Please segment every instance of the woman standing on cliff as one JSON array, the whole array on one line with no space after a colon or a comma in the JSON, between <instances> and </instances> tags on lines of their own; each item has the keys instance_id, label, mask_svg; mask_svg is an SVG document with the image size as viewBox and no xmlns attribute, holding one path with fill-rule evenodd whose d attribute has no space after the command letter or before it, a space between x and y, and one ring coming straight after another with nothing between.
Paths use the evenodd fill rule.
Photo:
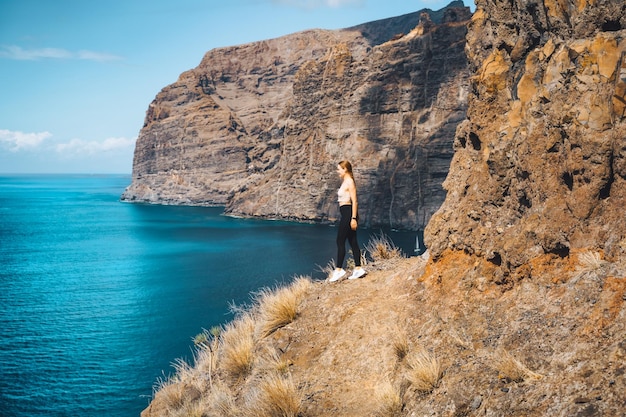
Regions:
<instances>
[{"instance_id":1,"label":"woman standing on cliff","mask_svg":"<svg viewBox=\"0 0 626 417\"><path fill-rule=\"evenodd\" d=\"M352 170L351 162L343 160L337 166L337 173L343 181L338 191L338 200L340 208L340 222L338 228L336 241L338 250L336 267L331 276L329 282L335 282L342 278L346 273L343 268L346 252L346 239L350 244L355 264L355 268L352 274L348 279L355 279L360 278L367 273L361 266L361 254L358 243L356 231L358 226L358 206L355 183Z\"/></svg>"}]
</instances>

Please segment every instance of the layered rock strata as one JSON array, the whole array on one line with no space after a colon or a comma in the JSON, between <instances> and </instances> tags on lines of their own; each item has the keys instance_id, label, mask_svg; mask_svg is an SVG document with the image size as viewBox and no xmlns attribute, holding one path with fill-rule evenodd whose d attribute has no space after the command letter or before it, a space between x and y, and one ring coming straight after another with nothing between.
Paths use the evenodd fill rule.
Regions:
<instances>
[{"instance_id":1,"label":"layered rock strata","mask_svg":"<svg viewBox=\"0 0 626 417\"><path fill-rule=\"evenodd\" d=\"M136 145L132 185L124 192L123 200L166 204L225 205L227 214L310 221L334 221L338 215L336 164L345 158L353 162L360 198L361 224L368 226L383 225L407 229L421 229L446 196L441 184L448 171L456 126L465 119L468 76L464 47L469 10L459 1L438 12L425 11L336 31L312 30L276 39L209 51L198 67L182 74L177 82L163 89L150 106Z\"/></svg>"},{"instance_id":2,"label":"layered rock strata","mask_svg":"<svg viewBox=\"0 0 626 417\"><path fill-rule=\"evenodd\" d=\"M472 73L468 118L458 129L455 141L455 154L444 186L448 192L445 202L426 228L426 241L434 258L439 259L447 252L461 251L497 265L496 281L507 282L536 274L530 261L545 257L563 258L578 247L601 251L610 260L624 255L626 251L626 117L626 2L610 0L587 1L519 0L508 2L477 0L469 31L466 49Z\"/></svg>"}]
</instances>

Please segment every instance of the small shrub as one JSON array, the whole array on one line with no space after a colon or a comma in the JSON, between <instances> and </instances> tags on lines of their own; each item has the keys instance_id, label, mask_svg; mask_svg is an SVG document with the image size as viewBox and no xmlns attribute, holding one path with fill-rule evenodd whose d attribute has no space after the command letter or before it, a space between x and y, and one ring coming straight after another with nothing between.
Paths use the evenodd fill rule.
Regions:
<instances>
[{"instance_id":1,"label":"small shrub","mask_svg":"<svg viewBox=\"0 0 626 417\"><path fill-rule=\"evenodd\" d=\"M155 390L157 391L167 410L172 411L180 409L184 405L186 397L185 396L185 392L181 384L177 383L173 381L165 381L161 380L157 382L157 386Z\"/></svg>"},{"instance_id":2,"label":"small shrub","mask_svg":"<svg viewBox=\"0 0 626 417\"><path fill-rule=\"evenodd\" d=\"M346 260L346 264L345 269L350 270L354 269L356 266L356 264L353 258L352 259L351 257Z\"/></svg>"},{"instance_id":3,"label":"small shrub","mask_svg":"<svg viewBox=\"0 0 626 417\"><path fill-rule=\"evenodd\" d=\"M270 372L260 383L248 402L247 408L246 417L298 417L302 406L302 398L291 377L281 376Z\"/></svg>"},{"instance_id":4,"label":"small shrub","mask_svg":"<svg viewBox=\"0 0 626 417\"><path fill-rule=\"evenodd\" d=\"M291 366L291 362L287 360L283 359L276 349L267 347L259 358L258 368L265 372L276 373L276 374L285 375L289 372L289 367Z\"/></svg>"},{"instance_id":5,"label":"small shrub","mask_svg":"<svg viewBox=\"0 0 626 417\"><path fill-rule=\"evenodd\" d=\"M425 350L421 349L416 352L409 352L406 362L407 364L407 371L406 376L411 385L418 391L428 393L438 386L440 380L442 375L442 368L437 358Z\"/></svg>"},{"instance_id":6,"label":"small shrub","mask_svg":"<svg viewBox=\"0 0 626 417\"><path fill-rule=\"evenodd\" d=\"M312 289L314 285L310 277L306 276L300 276L295 278L294 282L291 284L290 288L295 294L299 301Z\"/></svg>"},{"instance_id":7,"label":"small shrub","mask_svg":"<svg viewBox=\"0 0 626 417\"><path fill-rule=\"evenodd\" d=\"M396 335L393 340L393 349L396 356L399 361L402 361L407 355L409 351L409 343L407 338L405 334L396 331Z\"/></svg>"},{"instance_id":8,"label":"small shrub","mask_svg":"<svg viewBox=\"0 0 626 417\"><path fill-rule=\"evenodd\" d=\"M214 345L218 340L220 334L222 330L221 326L214 326L209 330L203 329L203 331L192 338L195 347L199 348L208 345Z\"/></svg>"},{"instance_id":9,"label":"small shrub","mask_svg":"<svg viewBox=\"0 0 626 417\"><path fill-rule=\"evenodd\" d=\"M365 246L365 250L367 251L374 261L395 259L404 257L402 250L396 247L393 243L386 235L381 232L380 235L377 235L371 238Z\"/></svg>"},{"instance_id":10,"label":"small shrub","mask_svg":"<svg viewBox=\"0 0 626 417\"><path fill-rule=\"evenodd\" d=\"M297 316L299 304L304 294L311 288L312 284L309 278L299 277L291 286L274 290L261 290L255 297L259 307L261 322L261 335L264 337L281 327L292 322Z\"/></svg>"},{"instance_id":11,"label":"small shrub","mask_svg":"<svg viewBox=\"0 0 626 417\"><path fill-rule=\"evenodd\" d=\"M210 340L209 339L206 332L203 332L198 334L192 339L195 346L201 345L206 343Z\"/></svg>"},{"instance_id":12,"label":"small shrub","mask_svg":"<svg viewBox=\"0 0 626 417\"><path fill-rule=\"evenodd\" d=\"M499 373L499 377L503 379L505 378L515 382L521 382L527 379L537 380L542 378L543 376L528 369L525 365L515 358L506 350L501 349L495 354L494 361L496 365Z\"/></svg>"},{"instance_id":13,"label":"small shrub","mask_svg":"<svg viewBox=\"0 0 626 417\"><path fill-rule=\"evenodd\" d=\"M402 394L399 389L397 389L388 381L386 381L377 387L375 394L378 406L375 412L375 417L401 417L404 406L402 398Z\"/></svg>"},{"instance_id":14,"label":"small shrub","mask_svg":"<svg viewBox=\"0 0 626 417\"><path fill-rule=\"evenodd\" d=\"M208 333L214 338L218 338L220 335L222 331L222 327L220 326L212 326Z\"/></svg>"},{"instance_id":15,"label":"small shrub","mask_svg":"<svg viewBox=\"0 0 626 417\"><path fill-rule=\"evenodd\" d=\"M173 365L176 372L172 377L164 379L160 378L155 387L155 391L160 398L164 405L170 415L178 415L185 410L190 410L195 407L195 404L199 399L204 387L204 382L195 372L194 368L182 359L177 359Z\"/></svg>"},{"instance_id":16,"label":"small shrub","mask_svg":"<svg viewBox=\"0 0 626 417\"><path fill-rule=\"evenodd\" d=\"M244 315L227 325L221 336L220 345L220 368L232 377L238 378L247 376L253 367L255 342L254 338L255 320L249 313Z\"/></svg>"},{"instance_id":17,"label":"small shrub","mask_svg":"<svg viewBox=\"0 0 626 417\"><path fill-rule=\"evenodd\" d=\"M602 259L600 254L596 252L584 252L578 255L579 264L577 267L574 275L570 281L570 284L574 284L580 280L585 278L596 281L600 280L606 277L610 264L610 263Z\"/></svg>"},{"instance_id":18,"label":"small shrub","mask_svg":"<svg viewBox=\"0 0 626 417\"><path fill-rule=\"evenodd\" d=\"M364 248L361 252L360 261L361 259L361 264L360 266L364 267L368 265L367 256L366 257L367 251L368 250ZM354 258L350 257L346 260L346 267L345 269L349 270L353 270L356 266L356 264Z\"/></svg>"},{"instance_id":19,"label":"small shrub","mask_svg":"<svg viewBox=\"0 0 626 417\"><path fill-rule=\"evenodd\" d=\"M195 369L200 377L208 382L210 389L213 385L213 377L217 367L217 356L219 343L219 339L214 339L196 346L196 350L194 356Z\"/></svg>"}]
</instances>

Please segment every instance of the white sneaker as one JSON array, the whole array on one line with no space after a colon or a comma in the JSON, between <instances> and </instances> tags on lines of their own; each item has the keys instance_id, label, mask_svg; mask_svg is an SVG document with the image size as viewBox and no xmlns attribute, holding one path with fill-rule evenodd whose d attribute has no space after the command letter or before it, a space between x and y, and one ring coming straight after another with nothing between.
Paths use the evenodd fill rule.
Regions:
<instances>
[{"instance_id":1,"label":"white sneaker","mask_svg":"<svg viewBox=\"0 0 626 417\"><path fill-rule=\"evenodd\" d=\"M342 278L346 273L347 272L343 269L335 269L330 278L329 282L335 282Z\"/></svg>"},{"instance_id":2,"label":"white sneaker","mask_svg":"<svg viewBox=\"0 0 626 417\"><path fill-rule=\"evenodd\" d=\"M358 267L354 269L352 275L347 279L350 279L351 280L360 278L366 275L366 271L362 268L360 267Z\"/></svg>"}]
</instances>

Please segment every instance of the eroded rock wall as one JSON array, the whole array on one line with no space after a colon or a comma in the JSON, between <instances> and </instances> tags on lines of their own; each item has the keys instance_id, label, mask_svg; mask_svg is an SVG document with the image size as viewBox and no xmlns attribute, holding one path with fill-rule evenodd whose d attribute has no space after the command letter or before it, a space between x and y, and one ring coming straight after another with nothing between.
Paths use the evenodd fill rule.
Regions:
<instances>
[{"instance_id":1,"label":"eroded rock wall","mask_svg":"<svg viewBox=\"0 0 626 417\"><path fill-rule=\"evenodd\" d=\"M447 251L461 251L487 260L499 267L496 279L504 282L513 277L520 278L534 274L528 262L542 256L566 257L574 247L603 251L608 258L622 257L626 250L626 186L626 2L610 0L515 0L510 2L477 0L477 8L470 25L466 49L472 73L468 118L458 129L455 141L455 154L444 186L448 192L445 202L426 228L426 242L435 260Z\"/></svg>"},{"instance_id":2,"label":"eroded rock wall","mask_svg":"<svg viewBox=\"0 0 626 417\"><path fill-rule=\"evenodd\" d=\"M445 192L441 186L452 159L454 132L466 115L468 76L464 47L470 10L457 1L441 11L417 13L337 31L314 30L267 41L210 51L198 67L181 75L178 81L160 92L150 107L136 146L132 183L123 196L124 200L171 204L225 205L227 213L236 215L311 221L333 221L337 218L336 189L339 185L334 168L340 160L348 159L353 162L359 192L362 224L369 226L384 225L408 229L422 228L444 200Z\"/></svg>"}]
</instances>

